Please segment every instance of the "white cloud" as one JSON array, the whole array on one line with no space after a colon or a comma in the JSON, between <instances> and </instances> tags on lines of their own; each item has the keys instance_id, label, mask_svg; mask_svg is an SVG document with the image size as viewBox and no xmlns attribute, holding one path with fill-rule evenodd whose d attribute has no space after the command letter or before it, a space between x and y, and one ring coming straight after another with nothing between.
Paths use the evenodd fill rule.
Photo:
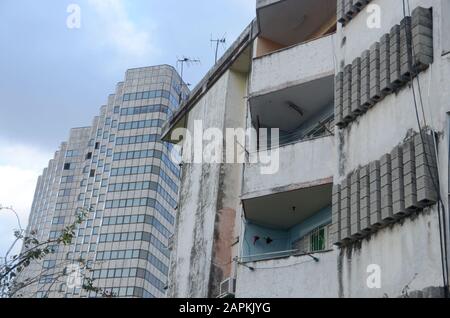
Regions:
<instances>
[{"instance_id":1,"label":"white cloud","mask_svg":"<svg viewBox=\"0 0 450 318\"><path fill-rule=\"evenodd\" d=\"M32 146L14 143L0 139L0 204L5 207L13 207L19 215L22 226L26 227L31 206L33 200L34 192L38 176L41 174L42 170L47 164L51 154L40 150ZM4 255L7 249L12 243L14 239L13 235L13 231L18 228L16 217L12 212L5 210L0 210L0 256Z\"/></svg>"},{"instance_id":2,"label":"white cloud","mask_svg":"<svg viewBox=\"0 0 450 318\"><path fill-rule=\"evenodd\" d=\"M127 13L123 0L88 0L89 6L94 9L99 27L94 33L93 30L88 30L94 34L95 32L95 41L100 44L114 48L118 53L127 58L144 58L156 53L157 51L152 45L152 37L148 29L147 31L139 30L135 24L130 19Z\"/></svg>"}]
</instances>

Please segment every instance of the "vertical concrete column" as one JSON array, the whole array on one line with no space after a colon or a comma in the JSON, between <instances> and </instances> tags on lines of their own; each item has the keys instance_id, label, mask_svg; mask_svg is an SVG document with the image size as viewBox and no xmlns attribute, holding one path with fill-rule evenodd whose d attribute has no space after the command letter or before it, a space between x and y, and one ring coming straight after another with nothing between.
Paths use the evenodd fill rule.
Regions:
<instances>
[{"instance_id":1,"label":"vertical concrete column","mask_svg":"<svg viewBox=\"0 0 450 318\"><path fill-rule=\"evenodd\" d=\"M415 158L415 152L414 141L410 140L403 144L403 166L405 201L405 208L408 213L416 212L419 208L417 201L416 173Z\"/></svg>"},{"instance_id":2,"label":"vertical concrete column","mask_svg":"<svg viewBox=\"0 0 450 318\"><path fill-rule=\"evenodd\" d=\"M406 215L405 203L404 190L403 167L403 150L401 146L397 146L391 153L392 177L392 189L393 213L395 218L400 218Z\"/></svg>"},{"instance_id":3,"label":"vertical concrete column","mask_svg":"<svg viewBox=\"0 0 450 318\"><path fill-rule=\"evenodd\" d=\"M381 158L380 163L381 190L381 218L384 223L389 223L394 221L392 205L392 173L391 158L390 154L386 154Z\"/></svg>"},{"instance_id":4,"label":"vertical concrete column","mask_svg":"<svg viewBox=\"0 0 450 318\"><path fill-rule=\"evenodd\" d=\"M365 0L354 0L354 6L359 13L364 7L367 3L369 1Z\"/></svg>"},{"instance_id":5,"label":"vertical concrete column","mask_svg":"<svg viewBox=\"0 0 450 318\"><path fill-rule=\"evenodd\" d=\"M352 119L353 121L353 116L351 112L351 99L352 93L351 95L352 87L352 65L348 65L344 67L343 76L343 116L345 121L349 123Z\"/></svg>"},{"instance_id":6,"label":"vertical concrete column","mask_svg":"<svg viewBox=\"0 0 450 318\"><path fill-rule=\"evenodd\" d=\"M434 59L433 48L433 16L432 9L427 9L420 7L418 7L412 11L412 33L413 59L413 67L417 73L426 69L427 69Z\"/></svg>"},{"instance_id":7,"label":"vertical concrete column","mask_svg":"<svg viewBox=\"0 0 450 318\"><path fill-rule=\"evenodd\" d=\"M345 125L345 123L343 119L343 73L339 72L335 78L335 112L336 124L339 128L343 128Z\"/></svg>"},{"instance_id":8,"label":"vertical concrete column","mask_svg":"<svg viewBox=\"0 0 450 318\"><path fill-rule=\"evenodd\" d=\"M361 110L363 112L365 111L373 105L373 103L370 97L370 52L371 51L367 50L362 53L361 62L361 82L360 86Z\"/></svg>"},{"instance_id":9,"label":"vertical concrete column","mask_svg":"<svg viewBox=\"0 0 450 318\"><path fill-rule=\"evenodd\" d=\"M392 93L393 89L391 85L390 76L390 34L385 34L381 37L380 44L380 88L382 92L386 95Z\"/></svg>"},{"instance_id":10,"label":"vertical concrete column","mask_svg":"<svg viewBox=\"0 0 450 318\"><path fill-rule=\"evenodd\" d=\"M422 134L418 134L414 137L415 155L415 162L417 186L417 198L418 206L422 208L433 205L437 202L439 185L437 167L433 137L432 135L422 131Z\"/></svg>"},{"instance_id":11,"label":"vertical concrete column","mask_svg":"<svg viewBox=\"0 0 450 318\"><path fill-rule=\"evenodd\" d=\"M381 190L380 167L380 161L376 161L369 164L370 174L370 216L371 228L377 228L382 226L381 209Z\"/></svg>"},{"instance_id":12,"label":"vertical concrete column","mask_svg":"<svg viewBox=\"0 0 450 318\"><path fill-rule=\"evenodd\" d=\"M394 90L404 84L401 75L400 52L400 25L396 25L390 29L390 68L391 76L390 74L391 85Z\"/></svg>"},{"instance_id":13,"label":"vertical concrete column","mask_svg":"<svg viewBox=\"0 0 450 318\"><path fill-rule=\"evenodd\" d=\"M332 241L336 245L340 245L341 239L341 186L339 185L334 185L333 189L332 200L332 235Z\"/></svg>"},{"instance_id":14,"label":"vertical concrete column","mask_svg":"<svg viewBox=\"0 0 450 318\"><path fill-rule=\"evenodd\" d=\"M357 57L352 63L352 74L351 105L351 111L354 117L360 116L361 112L361 108L360 110L361 102L360 104L361 98L361 58Z\"/></svg>"},{"instance_id":15,"label":"vertical concrete column","mask_svg":"<svg viewBox=\"0 0 450 318\"><path fill-rule=\"evenodd\" d=\"M413 76L412 61L412 38L411 17L405 17L400 24L400 63L401 75L404 82L407 82L411 80Z\"/></svg>"},{"instance_id":16,"label":"vertical concrete column","mask_svg":"<svg viewBox=\"0 0 450 318\"><path fill-rule=\"evenodd\" d=\"M345 11L345 0L337 0L337 21L342 24L345 24L347 20L346 18Z\"/></svg>"},{"instance_id":17,"label":"vertical concrete column","mask_svg":"<svg viewBox=\"0 0 450 318\"><path fill-rule=\"evenodd\" d=\"M360 224L360 199L359 170L357 170L350 176L351 183L350 188L351 186L351 236L356 239L361 237L360 229L361 231Z\"/></svg>"},{"instance_id":18,"label":"vertical concrete column","mask_svg":"<svg viewBox=\"0 0 450 318\"><path fill-rule=\"evenodd\" d=\"M347 17L348 20L352 19L357 12L356 11L356 7L355 9L354 4L355 0L346 0L345 3L345 13Z\"/></svg>"},{"instance_id":19,"label":"vertical concrete column","mask_svg":"<svg viewBox=\"0 0 450 318\"><path fill-rule=\"evenodd\" d=\"M370 47L370 93L371 99L375 104L383 98L382 93L380 89L380 44L381 43L377 42Z\"/></svg>"},{"instance_id":20,"label":"vertical concrete column","mask_svg":"<svg viewBox=\"0 0 450 318\"><path fill-rule=\"evenodd\" d=\"M370 183L369 176L370 178L369 170L369 166L365 166L360 169L359 176L360 198L360 226L361 234L364 235L371 232L370 213Z\"/></svg>"},{"instance_id":21,"label":"vertical concrete column","mask_svg":"<svg viewBox=\"0 0 450 318\"><path fill-rule=\"evenodd\" d=\"M341 185L341 210L340 233L342 242L347 242L351 240L351 222L350 218L351 210L350 212L351 205L350 201L351 197L351 189L350 178L346 178Z\"/></svg>"}]
</instances>

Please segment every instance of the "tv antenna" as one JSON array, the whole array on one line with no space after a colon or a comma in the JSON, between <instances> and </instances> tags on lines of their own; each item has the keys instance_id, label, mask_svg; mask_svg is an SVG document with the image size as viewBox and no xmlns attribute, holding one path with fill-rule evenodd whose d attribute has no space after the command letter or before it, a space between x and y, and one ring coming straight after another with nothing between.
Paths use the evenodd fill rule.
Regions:
<instances>
[{"instance_id":1,"label":"tv antenna","mask_svg":"<svg viewBox=\"0 0 450 318\"><path fill-rule=\"evenodd\" d=\"M210 42L215 44L215 63L217 63L218 57L218 52L219 46L221 43L224 47L226 42L225 34L222 38L216 39L212 39L212 35L210 41Z\"/></svg>"},{"instance_id":2,"label":"tv antenna","mask_svg":"<svg viewBox=\"0 0 450 318\"><path fill-rule=\"evenodd\" d=\"M179 97L179 102L181 105L182 99L182 91L184 81L183 77L184 73L184 67L185 65L189 67L190 66L195 64L199 64L202 62L198 59L186 57L181 57L183 58L177 58L177 66L180 65L180 80L181 78ZM185 84L188 86L190 86L189 82Z\"/></svg>"}]
</instances>

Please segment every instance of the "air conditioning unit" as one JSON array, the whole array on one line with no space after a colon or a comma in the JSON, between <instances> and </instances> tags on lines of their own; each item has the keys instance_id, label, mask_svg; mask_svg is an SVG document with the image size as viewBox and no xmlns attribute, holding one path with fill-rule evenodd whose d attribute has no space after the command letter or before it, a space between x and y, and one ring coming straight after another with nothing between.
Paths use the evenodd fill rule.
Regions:
<instances>
[{"instance_id":1,"label":"air conditioning unit","mask_svg":"<svg viewBox=\"0 0 450 318\"><path fill-rule=\"evenodd\" d=\"M220 293L218 297L219 298L233 298L235 297L236 285L236 280L233 278L229 278L221 282L220 287Z\"/></svg>"}]
</instances>

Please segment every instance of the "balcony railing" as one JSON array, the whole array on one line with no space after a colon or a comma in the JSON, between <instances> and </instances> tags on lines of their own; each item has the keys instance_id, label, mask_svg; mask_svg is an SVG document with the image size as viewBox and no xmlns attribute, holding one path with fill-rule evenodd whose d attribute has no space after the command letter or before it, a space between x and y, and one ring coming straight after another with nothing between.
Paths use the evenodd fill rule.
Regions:
<instances>
[{"instance_id":1,"label":"balcony railing","mask_svg":"<svg viewBox=\"0 0 450 318\"><path fill-rule=\"evenodd\" d=\"M332 249L332 243L330 237L331 224L328 224L317 228L293 243L295 249L278 251L258 254L250 255L242 255L240 259L240 263L244 263L260 261L284 258L292 256L301 256L324 252Z\"/></svg>"},{"instance_id":2,"label":"balcony railing","mask_svg":"<svg viewBox=\"0 0 450 318\"><path fill-rule=\"evenodd\" d=\"M333 53L335 44L335 33L304 43L285 48L257 58L253 59L253 68L250 92L251 96L264 94L300 84L327 76L334 75L335 71L335 58Z\"/></svg>"}]
</instances>

